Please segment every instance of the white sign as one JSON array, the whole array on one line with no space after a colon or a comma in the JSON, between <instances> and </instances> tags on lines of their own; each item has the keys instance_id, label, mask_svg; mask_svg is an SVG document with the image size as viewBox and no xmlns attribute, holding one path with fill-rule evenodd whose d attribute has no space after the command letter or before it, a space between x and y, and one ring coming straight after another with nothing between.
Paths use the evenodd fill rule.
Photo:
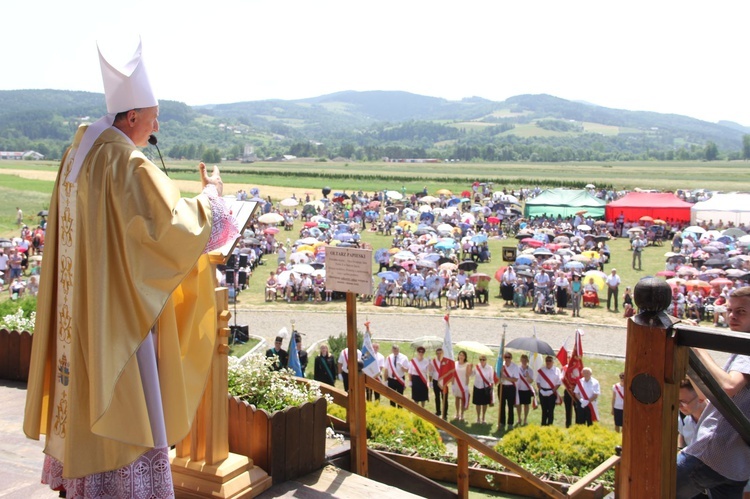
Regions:
<instances>
[{"instance_id":1,"label":"white sign","mask_svg":"<svg viewBox=\"0 0 750 499\"><path fill-rule=\"evenodd\" d=\"M368 295L372 294L372 250L355 248L327 246L325 251L326 283L326 289L342 292L349 292Z\"/></svg>"}]
</instances>

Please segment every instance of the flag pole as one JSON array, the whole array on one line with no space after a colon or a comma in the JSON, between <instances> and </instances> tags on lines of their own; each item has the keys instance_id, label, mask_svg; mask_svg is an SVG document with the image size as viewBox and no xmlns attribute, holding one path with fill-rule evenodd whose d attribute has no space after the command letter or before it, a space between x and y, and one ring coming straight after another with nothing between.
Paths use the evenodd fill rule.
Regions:
<instances>
[{"instance_id":1,"label":"flag pole","mask_svg":"<svg viewBox=\"0 0 750 499\"><path fill-rule=\"evenodd\" d=\"M498 377L498 401L497 399L498 406L498 433L501 429L501 424L500 424L503 408L502 398L503 384L500 378L502 375L503 357L504 353L507 323L502 323L503 331L500 348L498 354L498 359L496 363L496 374ZM511 411L516 408L511 407Z\"/></svg>"},{"instance_id":2,"label":"flag pole","mask_svg":"<svg viewBox=\"0 0 750 499\"><path fill-rule=\"evenodd\" d=\"M346 292L347 325L347 343L349 363L349 408L351 457L352 471L367 478L368 472L366 429L365 385L362 372L359 366L357 351L356 293Z\"/></svg>"}]
</instances>

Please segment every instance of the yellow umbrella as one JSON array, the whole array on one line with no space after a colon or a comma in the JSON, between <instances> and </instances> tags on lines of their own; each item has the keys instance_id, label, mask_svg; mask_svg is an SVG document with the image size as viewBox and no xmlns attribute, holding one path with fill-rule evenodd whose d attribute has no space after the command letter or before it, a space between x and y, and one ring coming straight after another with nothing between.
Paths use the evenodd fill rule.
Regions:
<instances>
[{"instance_id":1,"label":"yellow umbrella","mask_svg":"<svg viewBox=\"0 0 750 499\"><path fill-rule=\"evenodd\" d=\"M600 257L599 253L595 251L590 251L592 250L588 251L585 251L581 253L582 255L587 257L591 259L595 259Z\"/></svg>"},{"instance_id":2,"label":"yellow umbrella","mask_svg":"<svg viewBox=\"0 0 750 499\"><path fill-rule=\"evenodd\" d=\"M308 245L302 245L297 248L296 251L299 252L307 251L312 252L314 251L314 246Z\"/></svg>"},{"instance_id":3,"label":"yellow umbrella","mask_svg":"<svg viewBox=\"0 0 750 499\"><path fill-rule=\"evenodd\" d=\"M397 253L402 250L401 249L396 247L392 247L394 248L390 248L388 251L389 254L393 254Z\"/></svg>"},{"instance_id":4,"label":"yellow umbrella","mask_svg":"<svg viewBox=\"0 0 750 499\"><path fill-rule=\"evenodd\" d=\"M452 191L451 191L447 189L438 189L440 190L436 191L436 194L440 195L444 195L448 196L452 195Z\"/></svg>"},{"instance_id":5,"label":"yellow umbrella","mask_svg":"<svg viewBox=\"0 0 750 499\"><path fill-rule=\"evenodd\" d=\"M594 284L600 291L604 289L606 285L606 283L604 279L597 275L587 275L589 276L584 276L583 281L584 285L588 284L590 280L594 279L593 280Z\"/></svg>"}]
</instances>

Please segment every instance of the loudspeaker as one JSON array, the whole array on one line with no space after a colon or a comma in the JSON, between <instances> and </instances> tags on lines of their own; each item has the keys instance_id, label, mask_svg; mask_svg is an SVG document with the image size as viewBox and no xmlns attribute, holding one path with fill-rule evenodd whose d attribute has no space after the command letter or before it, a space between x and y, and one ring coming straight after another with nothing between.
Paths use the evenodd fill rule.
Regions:
<instances>
[{"instance_id":1,"label":"loudspeaker","mask_svg":"<svg viewBox=\"0 0 750 499\"><path fill-rule=\"evenodd\" d=\"M232 268L236 266L236 257L233 253L232 255L230 255L226 263L227 267L232 267Z\"/></svg>"},{"instance_id":2,"label":"loudspeaker","mask_svg":"<svg viewBox=\"0 0 750 499\"><path fill-rule=\"evenodd\" d=\"M247 342L249 339L249 329L248 325L233 325L235 326L230 326L232 342L234 343L239 342Z\"/></svg>"},{"instance_id":3,"label":"loudspeaker","mask_svg":"<svg viewBox=\"0 0 750 499\"><path fill-rule=\"evenodd\" d=\"M247 267L248 265L248 255L246 254L240 254L239 257L239 267Z\"/></svg>"},{"instance_id":4,"label":"loudspeaker","mask_svg":"<svg viewBox=\"0 0 750 499\"><path fill-rule=\"evenodd\" d=\"M235 270L233 269L227 269L225 273L227 286L234 286L235 280Z\"/></svg>"},{"instance_id":5,"label":"loudspeaker","mask_svg":"<svg viewBox=\"0 0 750 499\"><path fill-rule=\"evenodd\" d=\"M245 285L247 282L248 273L245 271L240 270L238 273L238 285L241 286Z\"/></svg>"},{"instance_id":6,"label":"loudspeaker","mask_svg":"<svg viewBox=\"0 0 750 499\"><path fill-rule=\"evenodd\" d=\"M503 261L508 262L514 262L517 256L517 248L513 247L502 247L502 257Z\"/></svg>"}]
</instances>

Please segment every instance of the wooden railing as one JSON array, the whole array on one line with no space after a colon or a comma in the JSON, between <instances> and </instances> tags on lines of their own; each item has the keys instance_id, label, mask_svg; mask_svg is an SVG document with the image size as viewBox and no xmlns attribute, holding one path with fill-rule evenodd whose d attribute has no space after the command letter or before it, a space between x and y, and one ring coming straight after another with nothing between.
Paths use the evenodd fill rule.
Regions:
<instances>
[{"instance_id":1,"label":"wooden railing","mask_svg":"<svg viewBox=\"0 0 750 499\"><path fill-rule=\"evenodd\" d=\"M750 444L750 423L715 380L690 347L698 347L716 351L750 355L750 337L746 333L724 332L683 324L665 313L670 303L671 290L667 282L654 278L645 278L635 286L634 296L637 307L643 311L628 321L627 353L625 372L626 387L624 411L623 450L620 479L616 484L616 497L631 498L651 497L672 498L676 496L676 464L679 385L687 373L691 380L734 427L744 440Z\"/></svg>"},{"instance_id":2,"label":"wooden railing","mask_svg":"<svg viewBox=\"0 0 750 499\"><path fill-rule=\"evenodd\" d=\"M366 375L360 373L365 386L435 426L456 439L458 451L457 457L456 480L459 498L467 498L469 489L469 455L468 451L470 447L501 465L508 470L514 473L547 497L560 499L577 497L598 478L609 470L614 468L617 476L620 459L619 455L612 456L573 485L568 488L564 486L559 490L485 444L478 439L437 416L381 382ZM347 421L349 417L348 409L349 403L347 392L325 384L320 384L321 391L333 397L333 403L347 409ZM297 378L301 383L306 380Z\"/></svg>"}]
</instances>

